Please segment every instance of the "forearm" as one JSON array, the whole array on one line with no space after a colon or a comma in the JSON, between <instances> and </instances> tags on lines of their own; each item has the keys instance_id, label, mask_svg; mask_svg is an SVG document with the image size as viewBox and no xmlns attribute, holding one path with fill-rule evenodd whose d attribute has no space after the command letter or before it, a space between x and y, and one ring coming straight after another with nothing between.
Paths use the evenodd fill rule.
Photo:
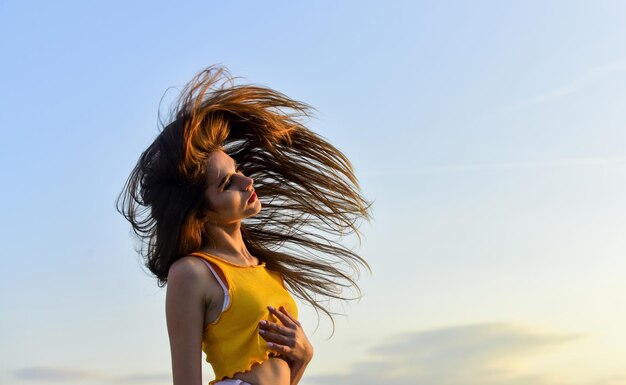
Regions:
<instances>
[{"instance_id":1,"label":"forearm","mask_svg":"<svg viewBox=\"0 0 626 385\"><path fill-rule=\"evenodd\" d=\"M291 378L290 385L297 385L301 379L308 364L308 362L294 362L291 366Z\"/></svg>"}]
</instances>

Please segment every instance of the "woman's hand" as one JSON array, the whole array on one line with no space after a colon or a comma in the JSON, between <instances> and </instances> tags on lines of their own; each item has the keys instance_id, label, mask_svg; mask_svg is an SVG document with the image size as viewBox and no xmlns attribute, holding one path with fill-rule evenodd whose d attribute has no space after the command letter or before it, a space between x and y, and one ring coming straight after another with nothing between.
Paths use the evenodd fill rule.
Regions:
<instances>
[{"instance_id":1,"label":"woman's hand","mask_svg":"<svg viewBox=\"0 0 626 385\"><path fill-rule=\"evenodd\" d=\"M273 314L281 321L282 325L264 320L260 321L260 335L267 341L270 348L274 349L288 357L294 363L307 364L311 361L314 352L313 348L303 330L299 321L292 317L282 305L278 310L271 306L268 306L269 311Z\"/></svg>"}]
</instances>

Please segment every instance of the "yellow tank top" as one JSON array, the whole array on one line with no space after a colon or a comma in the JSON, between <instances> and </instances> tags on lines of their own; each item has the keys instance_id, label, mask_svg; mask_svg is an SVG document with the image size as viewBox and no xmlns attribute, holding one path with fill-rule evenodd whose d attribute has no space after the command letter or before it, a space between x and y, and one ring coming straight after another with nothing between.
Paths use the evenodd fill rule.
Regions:
<instances>
[{"instance_id":1,"label":"yellow tank top","mask_svg":"<svg viewBox=\"0 0 626 385\"><path fill-rule=\"evenodd\" d=\"M279 273L267 269L264 262L256 266L241 266L203 252L196 252L190 254L207 260L222 271L229 294L230 302L220 315L217 320L207 326L203 332L202 349L206 356L206 361L212 365L216 378L209 385L226 378L231 378L237 373L249 371L254 364L264 362L271 356L280 354L275 350L270 348L265 340L259 333L259 321L265 320L282 324L267 308L268 304L278 309L282 305L297 320L298 312L296 303L285 287L283 278Z\"/></svg>"}]
</instances>

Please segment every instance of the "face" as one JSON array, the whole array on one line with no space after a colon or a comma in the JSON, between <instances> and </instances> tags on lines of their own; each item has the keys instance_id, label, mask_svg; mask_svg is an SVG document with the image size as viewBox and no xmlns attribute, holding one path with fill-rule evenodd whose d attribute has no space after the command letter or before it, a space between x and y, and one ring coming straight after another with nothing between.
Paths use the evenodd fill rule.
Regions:
<instances>
[{"instance_id":1,"label":"face","mask_svg":"<svg viewBox=\"0 0 626 385\"><path fill-rule=\"evenodd\" d=\"M237 169L234 159L221 150L211 152L207 161L207 169L208 187L205 194L209 202L210 209L209 213L211 221L219 225L231 224L240 221L245 218L255 215L261 210L261 203L256 195L251 202L250 199L254 192L253 179L247 177Z\"/></svg>"}]
</instances>

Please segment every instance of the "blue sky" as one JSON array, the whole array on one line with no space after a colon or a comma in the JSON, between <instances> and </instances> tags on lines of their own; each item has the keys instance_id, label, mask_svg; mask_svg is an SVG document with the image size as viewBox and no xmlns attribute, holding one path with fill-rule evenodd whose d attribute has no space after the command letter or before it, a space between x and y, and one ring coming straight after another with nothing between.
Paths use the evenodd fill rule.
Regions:
<instances>
[{"instance_id":1,"label":"blue sky","mask_svg":"<svg viewBox=\"0 0 626 385\"><path fill-rule=\"evenodd\" d=\"M393 381L434 385L592 384L613 385L626 383L626 287L624 281L626 242L626 108L626 4L620 1L499 1L287 2L75 2L7 1L0 3L0 118L2 122L0 165L5 182L0 197L3 222L0 334L0 382L18 384L50 383L125 384L170 382L170 360L163 305L164 293L142 269L128 225L114 209L114 201L137 158L158 132L157 113L165 116L178 91L199 69L220 62L248 82L266 85L312 105L319 111L310 126L350 156L366 196L374 201L373 222L362 226L365 237L359 249L374 269L360 281L366 295L360 302L333 306L344 313L331 340L329 325L301 303L301 318L317 352L301 384L375 384ZM206 382L213 377L209 364L204 366ZM345 243L359 247L353 237Z\"/></svg>"}]
</instances>

